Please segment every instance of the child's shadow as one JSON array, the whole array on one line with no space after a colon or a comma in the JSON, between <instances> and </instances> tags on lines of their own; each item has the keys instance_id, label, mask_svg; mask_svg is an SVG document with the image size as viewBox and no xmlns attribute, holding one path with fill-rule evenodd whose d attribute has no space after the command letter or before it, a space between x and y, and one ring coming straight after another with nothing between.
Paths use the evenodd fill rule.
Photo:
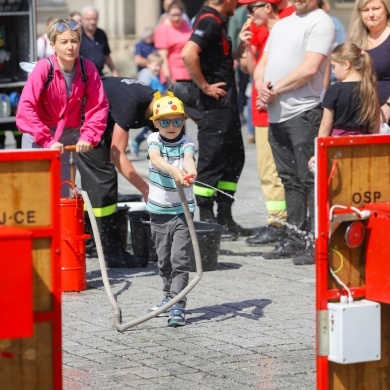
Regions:
<instances>
[{"instance_id":1,"label":"child's shadow","mask_svg":"<svg viewBox=\"0 0 390 390\"><path fill-rule=\"evenodd\" d=\"M263 316L263 309L271 303L272 301L268 299L255 299L251 300L247 300L239 302L228 302L220 305L208 306L187 310L187 314L192 316L188 318L188 322L192 323L215 319L218 321L224 321L234 317L240 317L252 320L257 320Z\"/></svg>"}]
</instances>

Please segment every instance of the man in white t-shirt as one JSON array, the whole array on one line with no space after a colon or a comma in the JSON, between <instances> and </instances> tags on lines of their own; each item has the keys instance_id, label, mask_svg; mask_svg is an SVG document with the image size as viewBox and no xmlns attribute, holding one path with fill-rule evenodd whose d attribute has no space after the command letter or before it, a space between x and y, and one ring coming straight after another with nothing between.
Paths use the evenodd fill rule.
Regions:
<instances>
[{"instance_id":1,"label":"man in white t-shirt","mask_svg":"<svg viewBox=\"0 0 390 390\"><path fill-rule=\"evenodd\" d=\"M292 257L295 265L314 264L314 255L313 238L306 244L308 226L307 221L307 206L309 205L311 228L314 228L314 177L308 168L308 161L314 153L314 142L322 117L322 109L320 101L328 66L327 57L335 46L335 29L332 21L326 13L318 8L317 0L291 0L296 13L281 20L273 27L262 57L255 70L254 77L261 101L269 116L269 139L278 173L284 185L287 211L287 222L299 230L288 228L286 232L286 238L269 253L264 253L263 257L270 259Z\"/></svg>"}]
</instances>

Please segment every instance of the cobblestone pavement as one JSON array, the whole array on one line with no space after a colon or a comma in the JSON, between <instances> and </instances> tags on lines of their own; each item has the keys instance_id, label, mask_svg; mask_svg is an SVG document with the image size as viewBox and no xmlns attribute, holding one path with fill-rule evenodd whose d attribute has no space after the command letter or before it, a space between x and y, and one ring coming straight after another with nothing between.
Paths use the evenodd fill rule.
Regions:
<instances>
[{"instance_id":1,"label":"cobblestone pavement","mask_svg":"<svg viewBox=\"0 0 390 390\"><path fill-rule=\"evenodd\" d=\"M261 256L263 251L270 251L272 247L247 247L244 238L231 242L222 242L216 270L204 272L202 279L188 295L187 314L187 325L177 329L167 327L167 318L155 318L120 333L113 327L113 310L104 290L97 259L87 259L87 289L81 293L63 293L63 381L65 390L86 389L126 389L149 390L169 389L204 390L286 389L307 390L315 389L315 271L313 266L294 266L290 260L266 260ZM155 263L150 263L144 269L112 269L108 271L113 292L121 307L124 323L145 315L147 309L162 298L160 277ZM236 201L233 210L235 220L246 227L258 227L265 224L264 209L256 167L255 145L249 143L246 147L246 163L236 196L245 203ZM147 169L146 146L142 144L140 158L130 155L136 168L145 174ZM123 194L135 191L120 179L120 190ZM195 130L189 126L191 135L196 138ZM132 138L137 134L137 130L131 130Z\"/></svg>"}]
</instances>

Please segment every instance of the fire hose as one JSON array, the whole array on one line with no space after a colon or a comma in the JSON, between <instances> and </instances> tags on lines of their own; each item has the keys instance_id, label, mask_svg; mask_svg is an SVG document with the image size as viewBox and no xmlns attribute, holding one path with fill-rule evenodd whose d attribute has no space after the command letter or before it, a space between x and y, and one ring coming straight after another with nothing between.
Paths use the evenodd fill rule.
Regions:
<instances>
[{"instance_id":1,"label":"fire hose","mask_svg":"<svg viewBox=\"0 0 390 390\"><path fill-rule=\"evenodd\" d=\"M167 310L182 299L193 289L203 276L202 263L198 241L192 216L189 210L183 187L180 183L176 183L179 196L182 204L192 243L195 258L196 274L186 287L178 294L158 309L127 323L122 323L122 311L111 290L100 237L98 228L89 197L86 191L76 188L77 193L81 195L85 203L91 224L96 246L98 257L104 288L110 302L114 310L114 325L117 331L122 332L157 316ZM65 146L65 151L75 151L75 146ZM193 179L186 177L188 182L193 183Z\"/></svg>"}]
</instances>

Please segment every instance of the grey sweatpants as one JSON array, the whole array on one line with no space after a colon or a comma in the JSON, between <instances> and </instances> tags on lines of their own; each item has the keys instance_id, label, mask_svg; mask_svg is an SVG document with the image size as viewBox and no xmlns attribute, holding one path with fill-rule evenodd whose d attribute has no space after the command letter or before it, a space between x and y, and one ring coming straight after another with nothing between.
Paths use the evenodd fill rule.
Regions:
<instances>
[{"instance_id":1,"label":"grey sweatpants","mask_svg":"<svg viewBox=\"0 0 390 390\"><path fill-rule=\"evenodd\" d=\"M163 282L163 292L165 296L174 297L180 293L188 284L189 278L189 264L192 248L189 230L186 221L185 214L175 215L169 215L151 214L151 232L152 238L155 244L158 258L159 273ZM179 302L185 306L185 299Z\"/></svg>"}]
</instances>

